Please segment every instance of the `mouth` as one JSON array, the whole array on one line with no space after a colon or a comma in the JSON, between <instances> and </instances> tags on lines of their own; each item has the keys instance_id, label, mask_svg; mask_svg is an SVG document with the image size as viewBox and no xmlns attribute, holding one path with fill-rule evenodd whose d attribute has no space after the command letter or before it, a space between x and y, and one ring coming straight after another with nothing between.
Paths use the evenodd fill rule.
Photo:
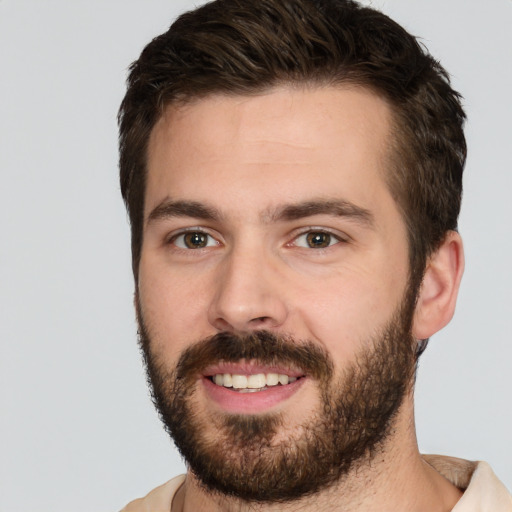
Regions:
<instances>
[{"instance_id":1,"label":"mouth","mask_svg":"<svg viewBox=\"0 0 512 512\"><path fill-rule=\"evenodd\" d=\"M246 364L242 362L237 364L233 363L222 364L208 369L203 374L202 381L208 397L224 411L234 413L261 413L278 405L290 398L299 390L307 379L306 375L300 371L282 368L270 368L253 364Z\"/></svg>"},{"instance_id":2,"label":"mouth","mask_svg":"<svg viewBox=\"0 0 512 512\"><path fill-rule=\"evenodd\" d=\"M285 386L295 382L302 377L291 376L285 373L260 373L247 375L232 373L218 373L208 378L216 385L231 389L240 393L246 393L261 392L276 386Z\"/></svg>"}]
</instances>

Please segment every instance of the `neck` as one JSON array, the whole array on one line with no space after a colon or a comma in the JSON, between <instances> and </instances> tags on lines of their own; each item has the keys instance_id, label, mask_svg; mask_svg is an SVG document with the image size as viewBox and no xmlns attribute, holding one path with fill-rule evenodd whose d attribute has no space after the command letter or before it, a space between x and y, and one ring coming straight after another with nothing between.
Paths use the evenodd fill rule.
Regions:
<instances>
[{"instance_id":1,"label":"neck","mask_svg":"<svg viewBox=\"0 0 512 512\"><path fill-rule=\"evenodd\" d=\"M210 493L201 485L193 474L189 473L184 484L177 493L172 506L172 512L289 512L298 510L320 512L326 511L363 512L446 512L451 510L461 496L461 492L423 460L418 450L414 424L412 397L408 397L399 411L390 434L383 445L365 460L359 461L343 479L331 487L313 495L288 503L248 503L232 497Z\"/></svg>"}]
</instances>

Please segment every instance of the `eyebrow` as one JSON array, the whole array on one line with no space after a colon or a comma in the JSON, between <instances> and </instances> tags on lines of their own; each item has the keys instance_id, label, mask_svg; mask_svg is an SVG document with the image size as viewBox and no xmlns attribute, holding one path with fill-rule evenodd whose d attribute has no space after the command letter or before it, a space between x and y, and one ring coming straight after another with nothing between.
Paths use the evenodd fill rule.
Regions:
<instances>
[{"instance_id":1,"label":"eyebrow","mask_svg":"<svg viewBox=\"0 0 512 512\"><path fill-rule=\"evenodd\" d=\"M149 215L147 221L148 224L154 221L167 219L177 217L187 217L205 220L216 220L220 219L221 215L216 209L195 201L187 201L181 200L175 201L167 199L154 208Z\"/></svg>"},{"instance_id":2,"label":"eyebrow","mask_svg":"<svg viewBox=\"0 0 512 512\"><path fill-rule=\"evenodd\" d=\"M372 228L374 221L374 216L370 211L346 200L332 199L321 199L289 204L265 212L262 217L265 222L293 221L317 215L328 215L348 218ZM186 217L204 220L217 221L221 219L222 215L217 209L199 202L184 200L173 200L167 199L154 208L149 215L147 220L148 224L155 221L178 217Z\"/></svg>"},{"instance_id":3,"label":"eyebrow","mask_svg":"<svg viewBox=\"0 0 512 512\"><path fill-rule=\"evenodd\" d=\"M371 227L374 223L374 216L370 211L351 202L337 199L331 200L314 200L301 203L286 205L274 211L269 213L269 221L276 221L283 220L287 221L296 220L317 215L329 215L349 218L361 224Z\"/></svg>"}]
</instances>

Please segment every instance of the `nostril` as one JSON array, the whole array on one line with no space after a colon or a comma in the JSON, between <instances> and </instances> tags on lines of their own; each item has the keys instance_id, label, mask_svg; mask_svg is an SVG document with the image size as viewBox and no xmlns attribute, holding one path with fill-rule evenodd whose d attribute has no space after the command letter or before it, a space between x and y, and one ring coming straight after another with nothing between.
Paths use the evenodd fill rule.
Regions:
<instances>
[{"instance_id":1,"label":"nostril","mask_svg":"<svg viewBox=\"0 0 512 512\"><path fill-rule=\"evenodd\" d=\"M217 318L214 323L216 328L219 330L224 331L231 331L235 329L226 321L222 318Z\"/></svg>"},{"instance_id":2,"label":"nostril","mask_svg":"<svg viewBox=\"0 0 512 512\"><path fill-rule=\"evenodd\" d=\"M250 322L250 324L255 325L267 324L268 323L271 321L271 317L267 316L260 316L262 317L257 317L252 319Z\"/></svg>"}]
</instances>

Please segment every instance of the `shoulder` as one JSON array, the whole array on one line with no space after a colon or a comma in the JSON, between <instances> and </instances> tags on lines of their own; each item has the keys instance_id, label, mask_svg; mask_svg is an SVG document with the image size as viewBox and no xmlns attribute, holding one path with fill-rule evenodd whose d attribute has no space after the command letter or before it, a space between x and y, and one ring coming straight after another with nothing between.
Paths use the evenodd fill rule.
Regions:
<instances>
[{"instance_id":1,"label":"shoulder","mask_svg":"<svg viewBox=\"0 0 512 512\"><path fill-rule=\"evenodd\" d=\"M463 512L475 510L476 507L483 512L512 512L512 496L504 485L497 477L494 473L489 464L485 462L478 462L472 474L470 482L457 506L453 510L453 512Z\"/></svg>"},{"instance_id":2,"label":"shoulder","mask_svg":"<svg viewBox=\"0 0 512 512\"><path fill-rule=\"evenodd\" d=\"M178 489L185 480L185 475L181 475L172 479L148 493L145 497L137 499L129 503L121 512L170 512L172 501L175 494Z\"/></svg>"},{"instance_id":3,"label":"shoulder","mask_svg":"<svg viewBox=\"0 0 512 512\"><path fill-rule=\"evenodd\" d=\"M504 484L500 481L486 462L476 462L450 457L435 455L424 455L423 458L441 474L464 492L464 493L452 512L472 512L476 510L480 512L512 512L512 497Z\"/></svg>"}]
</instances>

